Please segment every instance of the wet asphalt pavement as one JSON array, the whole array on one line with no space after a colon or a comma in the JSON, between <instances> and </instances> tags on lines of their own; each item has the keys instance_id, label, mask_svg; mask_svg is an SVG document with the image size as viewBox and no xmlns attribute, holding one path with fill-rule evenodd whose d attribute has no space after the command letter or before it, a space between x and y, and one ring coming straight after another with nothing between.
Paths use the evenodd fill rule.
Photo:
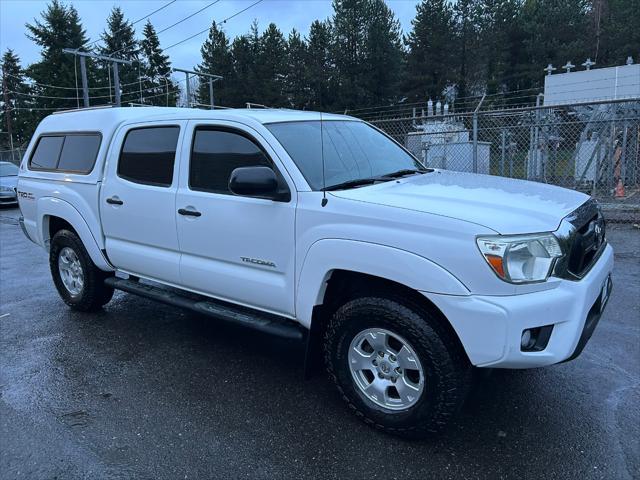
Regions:
<instances>
[{"instance_id":1,"label":"wet asphalt pavement","mask_svg":"<svg viewBox=\"0 0 640 480\"><path fill-rule=\"evenodd\" d=\"M640 478L640 230L628 226L611 229L609 238L617 253L611 302L583 355L570 363L529 371L493 371L478 378L459 417L443 436L429 441L408 442L373 431L351 415L324 376L303 380L303 351L301 346L240 329L218 326L215 321L121 293L98 315L71 312L58 297L49 274L46 253L23 237L15 221L17 209L0 211L0 479L151 478L382 478L550 478L619 479Z\"/></svg>"}]
</instances>

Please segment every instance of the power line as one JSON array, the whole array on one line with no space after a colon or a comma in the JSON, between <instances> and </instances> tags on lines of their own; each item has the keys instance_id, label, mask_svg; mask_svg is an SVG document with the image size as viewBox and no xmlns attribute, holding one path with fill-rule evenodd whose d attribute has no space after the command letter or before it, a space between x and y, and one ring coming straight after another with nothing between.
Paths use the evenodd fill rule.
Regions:
<instances>
[{"instance_id":1,"label":"power line","mask_svg":"<svg viewBox=\"0 0 640 480\"><path fill-rule=\"evenodd\" d=\"M167 47L162 50L165 51L176 46L186 42L210 30L210 27L207 28L196 33ZM263 2L265 0L258 0L253 3L247 7L226 18L219 23L223 24L235 17L243 13L258 4Z\"/></svg>"},{"instance_id":2,"label":"power line","mask_svg":"<svg viewBox=\"0 0 640 480\"><path fill-rule=\"evenodd\" d=\"M166 8L178 0L171 0L166 4L150 13L144 16L133 22L129 25L126 25L115 32L113 32L113 35L119 33L127 28L136 24L143 20L148 18L158 12ZM86 45L88 47L103 40L100 38Z\"/></svg>"},{"instance_id":3,"label":"power line","mask_svg":"<svg viewBox=\"0 0 640 480\"><path fill-rule=\"evenodd\" d=\"M155 33L158 35L172 28L189 19L207 9L220 1L221 0L215 0L204 7L195 12L168 26ZM134 44L131 44L111 53L111 55L115 55L125 50L126 49L134 46Z\"/></svg>"}]
</instances>

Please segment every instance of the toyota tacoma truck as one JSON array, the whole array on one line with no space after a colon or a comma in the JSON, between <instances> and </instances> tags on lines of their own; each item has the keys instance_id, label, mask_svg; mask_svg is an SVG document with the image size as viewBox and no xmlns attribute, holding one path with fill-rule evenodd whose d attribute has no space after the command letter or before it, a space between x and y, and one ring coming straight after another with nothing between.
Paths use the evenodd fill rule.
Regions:
<instances>
[{"instance_id":1,"label":"toyota tacoma truck","mask_svg":"<svg viewBox=\"0 0 640 480\"><path fill-rule=\"evenodd\" d=\"M594 331L610 295L613 252L605 237L605 222L596 202L582 193L540 183L427 168L397 141L364 121L347 116L274 109L205 110L153 107L88 109L49 115L39 124L21 164L17 190L24 235L48 251L52 280L62 300L74 310L93 311L107 304L117 289L274 335L306 342L307 368L323 364L338 391L357 416L380 430L407 437L421 437L441 430L463 402L473 367L522 369L555 364L577 358Z\"/></svg>"}]
</instances>

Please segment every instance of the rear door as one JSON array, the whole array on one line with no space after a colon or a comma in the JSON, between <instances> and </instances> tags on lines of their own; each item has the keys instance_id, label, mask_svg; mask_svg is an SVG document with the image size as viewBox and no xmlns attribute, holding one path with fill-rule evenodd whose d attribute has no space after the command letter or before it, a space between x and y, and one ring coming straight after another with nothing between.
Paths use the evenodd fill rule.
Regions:
<instances>
[{"instance_id":1,"label":"rear door","mask_svg":"<svg viewBox=\"0 0 640 480\"><path fill-rule=\"evenodd\" d=\"M236 303L290 316L294 315L295 215L296 196L293 183L279 163L275 153L257 131L234 122L207 123L190 121L185 140L176 207L178 212L177 225L182 254L181 263L181 274L183 285L193 290ZM290 201L275 201L268 199L234 195L228 188L230 174L236 167L269 166L275 170L284 188L288 188L291 194Z\"/></svg>"},{"instance_id":2,"label":"rear door","mask_svg":"<svg viewBox=\"0 0 640 480\"><path fill-rule=\"evenodd\" d=\"M109 155L104 182L101 192L101 215L107 255L114 266L129 273L153 279L176 284L180 283L179 268L180 255L176 227L176 211L175 207L181 140L186 122L154 122L126 126L117 133Z\"/></svg>"}]
</instances>

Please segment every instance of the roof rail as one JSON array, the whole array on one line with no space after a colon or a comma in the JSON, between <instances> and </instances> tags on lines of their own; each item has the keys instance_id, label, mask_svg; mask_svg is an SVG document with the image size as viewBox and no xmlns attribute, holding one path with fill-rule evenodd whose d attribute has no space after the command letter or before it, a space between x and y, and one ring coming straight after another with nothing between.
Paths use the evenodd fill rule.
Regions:
<instances>
[{"instance_id":1,"label":"roof rail","mask_svg":"<svg viewBox=\"0 0 640 480\"><path fill-rule=\"evenodd\" d=\"M251 109L252 107L256 107L265 109L269 109L273 108L262 104L261 104L249 102L246 102L246 107L247 109Z\"/></svg>"},{"instance_id":2,"label":"roof rail","mask_svg":"<svg viewBox=\"0 0 640 480\"><path fill-rule=\"evenodd\" d=\"M62 114L67 113L80 111L93 110L110 108L114 108L116 106L114 105L100 105L102 106L87 107L72 109L61 110L53 112L52 115Z\"/></svg>"}]
</instances>

